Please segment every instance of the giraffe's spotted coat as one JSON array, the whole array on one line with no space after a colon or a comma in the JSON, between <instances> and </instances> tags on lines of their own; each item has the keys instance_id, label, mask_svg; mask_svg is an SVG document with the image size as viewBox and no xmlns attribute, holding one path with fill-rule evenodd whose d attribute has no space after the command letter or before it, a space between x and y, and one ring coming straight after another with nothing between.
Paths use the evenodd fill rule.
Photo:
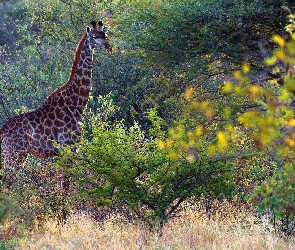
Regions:
<instances>
[{"instance_id":1,"label":"giraffe's spotted coat","mask_svg":"<svg viewBox=\"0 0 295 250\"><path fill-rule=\"evenodd\" d=\"M62 86L49 95L42 106L34 111L18 115L11 118L4 124L0 131L0 141L2 141L2 152L4 159L5 169L9 168L13 168L15 173L26 161L29 153L39 158L44 158L58 155L59 149L53 145L53 141L62 146L73 145L81 135L82 131L79 121L81 120L83 111L86 109L91 89L93 54L93 48L99 47L108 50L112 50L106 38L101 36L101 31L87 27L87 32L82 37L77 47L71 72L68 81ZM99 31L100 37L97 34Z\"/></svg>"}]
</instances>

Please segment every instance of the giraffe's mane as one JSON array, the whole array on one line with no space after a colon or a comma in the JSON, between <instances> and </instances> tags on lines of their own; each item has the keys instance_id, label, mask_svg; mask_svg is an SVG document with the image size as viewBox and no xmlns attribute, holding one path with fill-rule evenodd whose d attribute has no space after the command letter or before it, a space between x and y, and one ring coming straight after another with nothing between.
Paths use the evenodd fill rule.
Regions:
<instances>
[{"instance_id":1,"label":"giraffe's mane","mask_svg":"<svg viewBox=\"0 0 295 250\"><path fill-rule=\"evenodd\" d=\"M70 85L74 78L77 68L80 57L81 52L82 48L87 36L87 34L84 34L81 39L76 49L76 50L73 63L72 64L71 72L69 77L66 83L60 87L58 88L53 92L46 98L45 103L56 96L58 93L65 89Z\"/></svg>"}]
</instances>

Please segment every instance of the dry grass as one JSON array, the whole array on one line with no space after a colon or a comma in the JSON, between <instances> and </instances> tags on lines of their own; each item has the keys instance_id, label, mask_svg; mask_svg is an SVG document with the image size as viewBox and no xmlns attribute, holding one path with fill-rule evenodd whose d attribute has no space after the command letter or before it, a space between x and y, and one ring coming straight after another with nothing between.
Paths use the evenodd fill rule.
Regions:
<instances>
[{"instance_id":1,"label":"dry grass","mask_svg":"<svg viewBox=\"0 0 295 250\"><path fill-rule=\"evenodd\" d=\"M52 249L69 250L95 250L99 249L103 250L140 249L208 249L212 250L217 249L276 249L295 249L295 245L290 242L276 236L271 232L265 230L266 225L258 225L248 220L247 226L243 225L244 223L235 219L217 220L208 221L205 217L195 213L190 213L170 221L164 228L162 238L159 234L151 232L139 225L120 223L113 220L106 221L103 227L99 226L86 216L72 216L67 223L62 227L53 222L48 222L45 226L42 231L35 232L17 249L34 250Z\"/></svg>"}]
</instances>

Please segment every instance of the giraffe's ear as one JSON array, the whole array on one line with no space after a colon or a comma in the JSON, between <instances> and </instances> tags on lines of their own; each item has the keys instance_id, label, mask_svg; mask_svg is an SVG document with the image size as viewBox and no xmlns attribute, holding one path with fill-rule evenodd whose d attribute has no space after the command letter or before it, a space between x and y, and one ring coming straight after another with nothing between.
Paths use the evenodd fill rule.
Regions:
<instances>
[{"instance_id":1,"label":"giraffe's ear","mask_svg":"<svg viewBox=\"0 0 295 250\"><path fill-rule=\"evenodd\" d=\"M91 29L88 25L86 28L86 32L88 33L92 30Z\"/></svg>"},{"instance_id":2,"label":"giraffe's ear","mask_svg":"<svg viewBox=\"0 0 295 250\"><path fill-rule=\"evenodd\" d=\"M96 24L96 20L95 22L94 20L90 22L94 29L97 25Z\"/></svg>"}]
</instances>

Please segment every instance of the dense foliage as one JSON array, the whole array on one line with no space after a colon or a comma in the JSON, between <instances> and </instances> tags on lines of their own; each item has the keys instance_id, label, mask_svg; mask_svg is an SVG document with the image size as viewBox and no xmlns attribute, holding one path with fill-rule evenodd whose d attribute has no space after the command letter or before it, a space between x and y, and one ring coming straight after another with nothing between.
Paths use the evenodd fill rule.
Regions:
<instances>
[{"instance_id":1,"label":"dense foliage","mask_svg":"<svg viewBox=\"0 0 295 250\"><path fill-rule=\"evenodd\" d=\"M232 163L226 159L216 160L211 160L205 157L200 158L196 161L192 162L182 159L177 161L171 160L166 151L158 147L154 139L149 139L136 123L126 131L122 122L118 122L114 126L93 116L92 121L92 132L88 140L82 140L79 145L79 152L73 155L71 147L65 149L59 161L60 166L71 165L67 169L68 173L76 180L76 187L82 200L90 200L98 205L111 205L117 207L127 207L130 212L153 227L155 222L163 225L187 198L194 197L198 199L205 195L209 195L213 198L222 195L227 196L231 195L236 186L233 178Z\"/></svg>"},{"instance_id":2,"label":"dense foliage","mask_svg":"<svg viewBox=\"0 0 295 250\"><path fill-rule=\"evenodd\" d=\"M47 216L63 216L72 208L82 203L94 206L115 207L122 212L147 222L152 228L156 225L162 226L189 197L193 201L231 198L235 201L245 203L250 201L263 212L268 211L288 234L292 231L294 212L294 160L293 153L295 144L294 129L295 121L293 108L295 55L294 16L290 15L295 9L294 1L234 1L172 0L128 1L50 0L25 0L21 1L7 1L0 5L0 22L6 25L0 27L0 125L11 115L39 107L48 94L67 80L76 45L91 20L103 19L111 28L109 39L115 49L112 55L99 51L95 56L92 96L83 120L84 134L78 144L80 151L73 155L71 148L65 148L54 168L51 163L41 163L32 158L20 175L17 189L2 195L19 201L23 214L30 220L37 218L41 221ZM56 179L56 168L65 169L71 183L66 193L54 187Z\"/></svg>"}]
</instances>

